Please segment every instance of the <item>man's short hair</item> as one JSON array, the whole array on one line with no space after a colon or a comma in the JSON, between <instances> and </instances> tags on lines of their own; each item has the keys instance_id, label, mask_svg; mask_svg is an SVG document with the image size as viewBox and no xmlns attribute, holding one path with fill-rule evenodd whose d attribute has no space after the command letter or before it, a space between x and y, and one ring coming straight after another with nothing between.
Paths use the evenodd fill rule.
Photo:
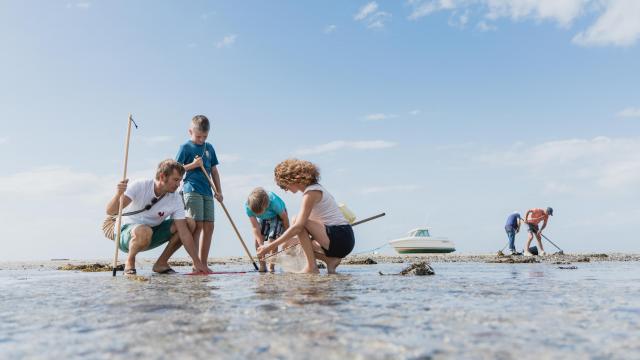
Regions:
<instances>
[{"instance_id":1,"label":"man's short hair","mask_svg":"<svg viewBox=\"0 0 640 360\"><path fill-rule=\"evenodd\" d=\"M167 178L173 174L174 170L178 172L180 176L183 176L185 172L183 165L172 159L166 159L159 163L156 174L155 179L160 181L160 176L163 175Z\"/></svg>"},{"instance_id":2,"label":"man's short hair","mask_svg":"<svg viewBox=\"0 0 640 360\"><path fill-rule=\"evenodd\" d=\"M210 129L210 123L207 117L203 115L197 115L192 118L192 127L199 131L207 133Z\"/></svg>"}]
</instances>

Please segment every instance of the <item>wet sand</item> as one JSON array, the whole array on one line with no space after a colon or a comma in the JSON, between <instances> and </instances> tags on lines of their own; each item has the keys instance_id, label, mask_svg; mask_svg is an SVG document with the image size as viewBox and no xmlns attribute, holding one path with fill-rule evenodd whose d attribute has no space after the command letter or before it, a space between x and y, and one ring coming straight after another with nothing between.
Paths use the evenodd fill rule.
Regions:
<instances>
[{"instance_id":1,"label":"wet sand","mask_svg":"<svg viewBox=\"0 0 640 360\"><path fill-rule=\"evenodd\" d=\"M529 257L521 256L499 256L495 254L453 254L398 255L372 254L351 255L344 259L342 265L366 265L412 263L424 261L431 263L546 263L557 265L567 265L588 262L640 262L640 254L618 253L591 253L555 254ZM8 262L0 263L0 270L19 269L40 269L75 270L92 272L111 271L111 260L88 260L54 259L49 261L17 262ZM247 257L228 257L210 258L208 264L213 267L224 265L250 265ZM186 266L191 266L191 260L178 258L170 260L170 265L175 267ZM153 259L140 259L137 266L150 268L153 263Z\"/></svg>"}]
</instances>

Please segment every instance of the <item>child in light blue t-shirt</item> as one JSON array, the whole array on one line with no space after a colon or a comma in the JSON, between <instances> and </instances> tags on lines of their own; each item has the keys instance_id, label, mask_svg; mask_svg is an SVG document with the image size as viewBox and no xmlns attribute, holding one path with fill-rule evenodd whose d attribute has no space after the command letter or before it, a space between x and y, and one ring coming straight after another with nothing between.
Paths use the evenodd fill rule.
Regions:
<instances>
[{"instance_id":1,"label":"child in light blue t-shirt","mask_svg":"<svg viewBox=\"0 0 640 360\"><path fill-rule=\"evenodd\" d=\"M196 230L194 234L194 239L199 246L199 257L203 264L207 264L214 228L214 209L213 196L222 203L223 199L219 173L216 167L219 163L213 146L206 142L209 133L210 125L209 120L203 115L198 115L193 118L189 132L191 139L181 146L176 157L176 161L184 165L186 172L183 186L184 198L187 210L187 215L196 221ZM213 181L218 193L213 194L209 181L200 167L202 166ZM202 241L199 240L202 233Z\"/></svg>"},{"instance_id":2,"label":"child in light blue t-shirt","mask_svg":"<svg viewBox=\"0 0 640 360\"><path fill-rule=\"evenodd\" d=\"M277 239L289 226L289 220L285 204L282 199L272 192L267 192L261 187L254 189L249 196L245 208L248 217L249 217L253 230L256 249L261 246L266 242ZM260 261L260 271L266 271L266 265L265 261ZM270 272L274 271L274 264L270 264ZM275 248L272 253L278 252Z\"/></svg>"}]
</instances>

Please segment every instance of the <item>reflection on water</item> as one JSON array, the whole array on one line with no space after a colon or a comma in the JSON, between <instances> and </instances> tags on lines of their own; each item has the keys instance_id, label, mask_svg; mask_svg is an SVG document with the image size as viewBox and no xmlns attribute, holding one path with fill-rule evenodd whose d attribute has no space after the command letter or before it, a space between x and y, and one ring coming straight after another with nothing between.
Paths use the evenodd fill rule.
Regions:
<instances>
[{"instance_id":1,"label":"reflection on water","mask_svg":"<svg viewBox=\"0 0 640 360\"><path fill-rule=\"evenodd\" d=\"M628 358L640 353L640 263L600 263L580 264L577 270L562 270L550 264L511 264L439 263L434 266L437 275L429 277L378 276L378 271L389 273L400 271L402 264L340 267L343 273L337 276L251 273L208 276L163 276L146 274L151 280L143 282L111 277L109 273L74 273L46 270L0 270L0 358L254 358L448 358ZM247 270L240 266L229 266L218 270Z\"/></svg>"},{"instance_id":2,"label":"reflection on water","mask_svg":"<svg viewBox=\"0 0 640 360\"><path fill-rule=\"evenodd\" d=\"M254 298L260 300L270 300L273 302L283 302L292 306L300 306L312 304L331 306L343 304L356 298L353 296L343 294L353 292L352 276L348 274L341 274L334 276L324 276L320 277L312 275L294 274L263 274L265 275L256 277L256 285L254 291L256 295Z\"/></svg>"}]
</instances>

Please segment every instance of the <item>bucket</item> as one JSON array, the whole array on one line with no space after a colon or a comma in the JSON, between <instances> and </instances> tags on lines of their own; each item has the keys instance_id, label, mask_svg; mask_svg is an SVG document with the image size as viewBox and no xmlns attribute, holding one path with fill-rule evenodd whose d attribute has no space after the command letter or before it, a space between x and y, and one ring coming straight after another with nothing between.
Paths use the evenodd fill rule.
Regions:
<instances>
[{"instance_id":1,"label":"bucket","mask_svg":"<svg viewBox=\"0 0 640 360\"><path fill-rule=\"evenodd\" d=\"M529 248L529 252L534 255L538 255L538 251L537 246L533 246Z\"/></svg>"},{"instance_id":2,"label":"bucket","mask_svg":"<svg viewBox=\"0 0 640 360\"><path fill-rule=\"evenodd\" d=\"M345 204L341 203L340 205L339 203L339 208L345 218L349 223L349 224L353 224L355 222L356 218L356 216Z\"/></svg>"}]
</instances>

